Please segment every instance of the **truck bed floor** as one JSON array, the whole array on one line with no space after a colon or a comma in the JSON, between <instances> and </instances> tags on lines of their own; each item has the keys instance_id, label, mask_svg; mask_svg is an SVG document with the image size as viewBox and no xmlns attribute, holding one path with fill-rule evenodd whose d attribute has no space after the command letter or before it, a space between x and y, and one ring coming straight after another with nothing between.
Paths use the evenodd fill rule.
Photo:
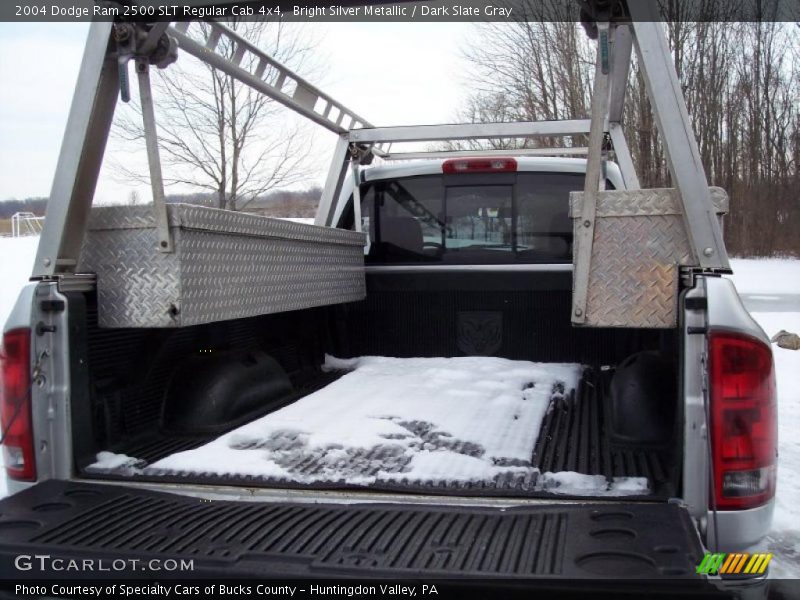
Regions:
<instances>
[{"instance_id":1,"label":"truck bed floor","mask_svg":"<svg viewBox=\"0 0 800 600\"><path fill-rule=\"evenodd\" d=\"M541 426L530 464L542 473L570 471L587 475L603 475L610 481L613 477L647 477L651 494L635 497L651 500L662 500L674 494L670 482L667 453L664 448L616 444L611 441L605 426L603 403L604 386L600 384L597 371L587 369L577 391L568 397L554 396ZM544 494L537 474L504 474L488 481L383 481L367 486L376 489L414 493L504 496L538 496ZM260 476L163 470L147 468L133 471L84 472L90 478L135 479L179 483L186 480L195 483L297 488L310 487L328 489L355 487L363 489L365 485L353 486L344 482L322 481L306 484ZM115 446L113 452L139 458L149 465L170 454L196 448L217 437L220 433L198 436L177 436L162 432L144 435ZM386 447L377 447L353 458L352 462L362 466L364 476L370 477L375 464L391 461L392 457L383 457ZM286 466L294 472L312 475L324 467L313 458L302 454L295 463ZM338 377L339 373L334 375L326 374L305 384L298 392L297 398L314 392ZM283 440L290 445L293 440Z\"/></svg>"},{"instance_id":2,"label":"truck bed floor","mask_svg":"<svg viewBox=\"0 0 800 600\"><path fill-rule=\"evenodd\" d=\"M670 481L669 458L670 452L668 446L637 445L614 442L607 427L603 401L607 390L597 370L586 370L575 398L562 402L553 402L543 422L534 452L533 463L541 472L558 472L569 471L593 475L604 475L608 478L619 477L646 477L655 495L668 497L675 494Z\"/></svg>"},{"instance_id":3,"label":"truck bed floor","mask_svg":"<svg viewBox=\"0 0 800 600\"><path fill-rule=\"evenodd\" d=\"M209 433L190 435L181 434L157 429L156 431L143 433L117 442L108 449L115 453L136 457L149 464L175 453L193 449L203 445L222 434L225 430ZM318 372L295 377L293 383L296 391L290 396L286 398L283 404L288 404L314 392L326 386L343 375L344 371L330 371L328 372Z\"/></svg>"}]
</instances>

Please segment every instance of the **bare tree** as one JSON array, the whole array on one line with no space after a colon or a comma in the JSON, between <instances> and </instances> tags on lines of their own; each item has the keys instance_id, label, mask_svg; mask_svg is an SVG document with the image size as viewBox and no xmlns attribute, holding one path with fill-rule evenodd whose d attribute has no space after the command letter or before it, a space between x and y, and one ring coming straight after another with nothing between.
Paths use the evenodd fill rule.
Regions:
<instances>
[{"instance_id":1,"label":"bare tree","mask_svg":"<svg viewBox=\"0 0 800 600\"><path fill-rule=\"evenodd\" d=\"M546 120L565 119L588 113L594 60L593 49L587 41L583 29L577 21L579 16L579 4L545 0L538 3L531 3L517 21L510 23L484 23L475 25L475 39L463 51L464 58L475 67L469 80L472 93L458 116L460 120L474 122ZM464 142L447 144L449 148L479 149L486 146L497 149L529 148L564 144L564 140L545 138L534 140L490 140L486 143Z\"/></svg>"},{"instance_id":2,"label":"bare tree","mask_svg":"<svg viewBox=\"0 0 800 600\"><path fill-rule=\"evenodd\" d=\"M156 75L154 86L159 141L166 185L179 184L214 193L218 208L241 210L256 198L275 188L286 186L302 181L307 175L305 163L311 139L301 125L287 116L287 111L269 98L205 63L199 64L185 55L176 63ZM227 24L241 36L290 67L297 68L308 62L312 45L298 26L283 23L235 21ZM132 102L129 110L123 112L115 121L114 132L117 138L138 143L144 137L139 106ZM147 183L149 175L118 164L115 169L126 179ZM216 51L231 59L235 50L224 35ZM259 59L247 52L241 64L247 70ZM268 68L262 78L274 78L275 74ZM206 23L197 23L190 27L208 28Z\"/></svg>"},{"instance_id":3,"label":"bare tree","mask_svg":"<svg viewBox=\"0 0 800 600\"><path fill-rule=\"evenodd\" d=\"M731 213L726 221L725 236L729 250L740 255L800 254L800 205L795 197L800 175L800 29L793 24L770 21L767 13L761 22L731 23L736 7L704 0L664 0L667 34L710 184L725 187L731 199ZM475 67L470 84L474 91L458 116L463 120L475 122L586 118L589 114L595 49L572 14L560 22L551 15L525 22L477 25L475 38L464 54ZM671 186L666 157L640 71L634 58L625 104L623 124L635 166L644 187ZM488 147L508 149L553 143L553 139L518 142L492 140L487 144L460 144L462 148L477 149ZM707 6L713 8L719 20L690 20Z\"/></svg>"}]
</instances>

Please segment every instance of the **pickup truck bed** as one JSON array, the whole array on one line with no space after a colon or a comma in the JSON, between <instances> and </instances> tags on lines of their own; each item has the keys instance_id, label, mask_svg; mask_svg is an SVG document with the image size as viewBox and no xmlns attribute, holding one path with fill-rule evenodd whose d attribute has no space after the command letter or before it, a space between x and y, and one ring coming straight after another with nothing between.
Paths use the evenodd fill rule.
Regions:
<instances>
[{"instance_id":1,"label":"pickup truck bed","mask_svg":"<svg viewBox=\"0 0 800 600\"><path fill-rule=\"evenodd\" d=\"M246 423L290 404L334 382L342 373L322 371L324 353L342 357L357 356L436 357L488 354L513 360L583 364L586 370L574 394L552 401L539 429L530 430L531 456L526 460L541 473L566 471L608 477L647 477L650 492L641 499L662 501L677 495L680 478L678 444L668 416L661 423L667 434L663 441L626 439L614 432L610 390L617 366L633 353L650 351L673 357L674 332L668 330L574 329L568 319L571 273L543 271L523 278L514 273L488 272L481 274L479 287L472 273L367 273L367 300L342 306L319 308L172 330L99 328L93 298L73 293L70 301L71 323L85 323L79 338L84 338L88 365L83 374L91 402L72 403L76 467L82 477L186 483L310 487L302 482L229 474L168 471L89 472L99 451L110 451L154 463L174 453L196 448ZM172 396L192 381L175 379L182 366L204 357L206 349L221 353L253 349L273 357L289 380L287 391L243 420L223 422L209 429L176 428L165 422L165 408ZM382 482L371 487L419 494L517 496L551 495L533 478L503 478L489 481L448 483ZM667 384L636 401L646 411L677 402ZM331 481L313 483L313 487L327 489L353 486ZM637 415L626 408L623 421L636 424ZM314 463L294 467L314 472ZM497 322L493 336L483 335Z\"/></svg>"}]
</instances>

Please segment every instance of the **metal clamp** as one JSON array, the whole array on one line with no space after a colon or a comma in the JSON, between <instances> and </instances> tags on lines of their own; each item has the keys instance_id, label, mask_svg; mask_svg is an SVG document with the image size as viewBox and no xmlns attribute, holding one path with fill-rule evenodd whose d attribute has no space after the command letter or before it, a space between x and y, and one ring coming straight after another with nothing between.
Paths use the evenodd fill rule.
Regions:
<instances>
[{"instance_id":1,"label":"metal clamp","mask_svg":"<svg viewBox=\"0 0 800 600\"><path fill-rule=\"evenodd\" d=\"M114 25L114 38L117 49L118 72L120 92L120 99L126 103L130 101L130 87L128 73L128 61L133 60L146 60L149 64L154 65L162 70L177 60L177 41L165 33L169 23L164 21L147 26L143 24L119 23Z\"/></svg>"}]
</instances>

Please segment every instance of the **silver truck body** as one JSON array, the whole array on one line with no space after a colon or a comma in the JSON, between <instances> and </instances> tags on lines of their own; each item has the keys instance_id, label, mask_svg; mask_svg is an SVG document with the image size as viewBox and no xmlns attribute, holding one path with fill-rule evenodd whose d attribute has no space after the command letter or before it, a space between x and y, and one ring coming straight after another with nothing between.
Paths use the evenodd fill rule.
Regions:
<instances>
[{"instance_id":1,"label":"silver truck body","mask_svg":"<svg viewBox=\"0 0 800 600\"><path fill-rule=\"evenodd\" d=\"M6 331L19 328L36 329L38 323L56 327L56 334L34 337L31 363L40 365L42 383L33 387L34 425L37 436L37 472L40 478L72 479L76 477L71 465L70 383L69 378L70 344L67 311L54 314L41 313L37 301L42 299L67 301L54 282L32 283L26 286L5 326ZM709 471L707 428L704 404L707 391L707 350L704 336L686 334L683 355L683 403L686 416L684 428L683 500L696 521L700 533L720 551L735 551L751 546L766 534L770 528L774 501L754 509L711 512L708 507ZM685 311L682 316L682 327L720 328L743 333L769 343L768 337L745 309L731 280L717 277L697 277L694 288L685 291L685 297L707 299L708 311ZM211 499L225 497L262 501L408 502L409 496L350 492L346 493L253 489L244 492L238 488L210 488L190 485L129 483ZM422 160L363 169L364 182L440 173L442 160ZM530 265L401 266L367 267L368 270L393 270L405 272L462 269L478 273L496 270L513 270L529 274L551 270L571 270L570 265L554 264ZM519 171L585 173L586 161L578 159L519 157ZM500 499L423 497L414 500L449 505L470 504L508 506L538 501L521 499L511 502ZM337 221L352 200L353 183L350 178L343 187L334 212ZM624 189L624 183L618 167L613 163L608 163L607 178L618 189ZM35 484L8 479L9 489L13 494Z\"/></svg>"}]
</instances>

